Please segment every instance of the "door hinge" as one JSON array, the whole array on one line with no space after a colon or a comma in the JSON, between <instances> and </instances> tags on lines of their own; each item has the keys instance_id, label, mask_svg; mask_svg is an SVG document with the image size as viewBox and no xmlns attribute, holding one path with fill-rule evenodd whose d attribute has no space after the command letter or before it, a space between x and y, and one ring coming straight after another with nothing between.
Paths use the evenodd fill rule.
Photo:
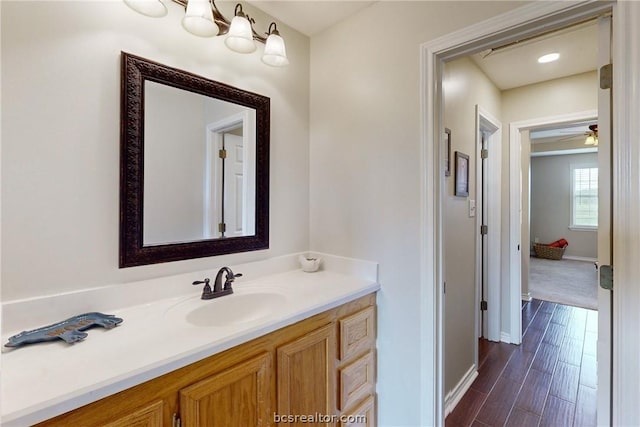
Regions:
<instances>
[{"instance_id":1,"label":"door hinge","mask_svg":"<svg viewBox=\"0 0 640 427\"><path fill-rule=\"evenodd\" d=\"M488 149L482 149L481 152L481 158L483 159L487 159L488 157Z\"/></svg>"},{"instance_id":2,"label":"door hinge","mask_svg":"<svg viewBox=\"0 0 640 427\"><path fill-rule=\"evenodd\" d=\"M227 153L226 149L220 149L219 152L219 158L224 159L227 157Z\"/></svg>"},{"instance_id":3,"label":"door hinge","mask_svg":"<svg viewBox=\"0 0 640 427\"><path fill-rule=\"evenodd\" d=\"M611 63L605 65L600 68L600 89L612 89L613 71L613 67Z\"/></svg>"},{"instance_id":4,"label":"door hinge","mask_svg":"<svg viewBox=\"0 0 640 427\"><path fill-rule=\"evenodd\" d=\"M480 230L481 235L487 235L488 233L488 226L486 225L481 225Z\"/></svg>"},{"instance_id":5,"label":"door hinge","mask_svg":"<svg viewBox=\"0 0 640 427\"><path fill-rule=\"evenodd\" d=\"M227 232L226 231L226 224L224 223L219 223L218 227L218 231L221 233Z\"/></svg>"},{"instance_id":6,"label":"door hinge","mask_svg":"<svg viewBox=\"0 0 640 427\"><path fill-rule=\"evenodd\" d=\"M486 300L485 302L484 300L480 302L480 307L481 311L486 311L488 309L488 305Z\"/></svg>"},{"instance_id":7,"label":"door hinge","mask_svg":"<svg viewBox=\"0 0 640 427\"><path fill-rule=\"evenodd\" d=\"M181 422L180 418L178 414L174 413L172 419L172 427L181 427Z\"/></svg>"},{"instance_id":8,"label":"door hinge","mask_svg":"<svg viewBox=\"0 0 640 427\"><path fill-rule=\"evenodd\" d=\"M599 267L600 283L600 287L607 290L613 290L613 266L607 265L603 265Z\"/></svg>"}]
</instances>

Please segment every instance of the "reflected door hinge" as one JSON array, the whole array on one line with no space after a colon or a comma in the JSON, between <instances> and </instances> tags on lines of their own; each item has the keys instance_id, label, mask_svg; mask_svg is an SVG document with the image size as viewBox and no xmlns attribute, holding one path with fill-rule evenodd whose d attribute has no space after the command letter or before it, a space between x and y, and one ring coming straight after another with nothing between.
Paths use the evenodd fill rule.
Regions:
<instances>
[{"instance_id":1,"label":"reflected door hinge","mask_svg":"<svg viewBox=\"0 0 640 427\"><path fill-rule=\"evenodd\" d=\"M486 300L485 302L484 300L480 302L480 307L481 311L486 311L488 309L488 305Z\"/></svg>"},{"instance_id":2,"label":"reflected door hinge","mask_svg":"<svg viewBox=\"0 0 640 427\"><path fill-rule=\"evenodd\" d=\"M600 89L612 89L613 71L613 67L611 63L605 65L600 68Z\"/></svg>"},{"instance_id":3,"label":"reflected door hinge","mask_svg":"<svg viewBox=\"0 0 640 427\"><path fill-rule=\"evenodd\" d=\"M599 267L600 279L600 287L607 290L613 290L613 266L607 265L603 265Z\"/></svg>"},{"instance_id":4,"label":"reflected door hinge","mask_svg":"<svg viewBox=\"0 0 640 427\"><path fill-rule=\"evenodd\" d=\"M482 149L481 152L481 158L483 159L487 159L488 157L488 149Z\"/></svg>"},{"instance_id":5,"label":"reflected door hinge","mask_svg":"<svg viewBox=\"0 0 640 427\"><path fill-rule=\"evenodd\" d=\"M480 229L481 235L487 235L488 233L488 226L486 225L481 225Z\"/></svg>"},{"instance_id":6,"label":"reflected door hinge","mask_svg":"<svg viewBox=\"0 0 640 427\"><path fill-rule=\"evenodd\" d=\"M172 427L181 427L181 422L180 418L178 414L174 413L173 415L172 422Z\"/></svg>"},{"instance_id":7,"label":"reflected door hinge","mask_svg":"<svg viewBox=\"0 0 640 427\"><path fill-rule=\"evenodd\" d=\"M227 153L226 149L220 149L219 152L219 158L224 159L227 157Z\"/></svg>"},{"instance_id":8,"label":"reflected door hinge","mask_svg":"<svg viewBox=\"0 0 640 427\"><path fill-rule=\"evenodd\" d=\"M218 231L221 233L227 232L226 231L226 224L224 223L219 223L218 227Z\"/></svg>"}]
</instances>

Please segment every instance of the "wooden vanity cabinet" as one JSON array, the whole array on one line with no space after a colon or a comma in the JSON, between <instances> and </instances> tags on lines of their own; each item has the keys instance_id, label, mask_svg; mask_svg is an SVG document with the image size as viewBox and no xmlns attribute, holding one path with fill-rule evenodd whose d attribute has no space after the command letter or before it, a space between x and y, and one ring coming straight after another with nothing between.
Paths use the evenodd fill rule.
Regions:
<instances>
[{"instance_id":1,"label":"wooden vanity cabinet","mask_svg":"<svg viewBox=\"0 0 640 427\"><path fill-rule=\"evenodd\" d=\"M181 427L253 427L305 425L325 426L375 426L375 294L371 294L301 321L154 379L41 423L37 426L130 427L172 427L179 418ZM316 415L334 418L316 423L274 422L275 416Z\"/></svg>"}]
</instances>

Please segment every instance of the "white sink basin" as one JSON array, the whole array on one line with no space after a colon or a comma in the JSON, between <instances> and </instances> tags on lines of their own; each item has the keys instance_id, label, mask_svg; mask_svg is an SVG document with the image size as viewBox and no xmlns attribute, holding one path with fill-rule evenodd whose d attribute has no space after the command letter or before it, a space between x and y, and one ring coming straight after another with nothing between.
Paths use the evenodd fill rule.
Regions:
<instances>
[{"instance_id":1,"label":"white sink basin","mask_svg":"<svg viewBox=\"0 0 640 427\"><path fill-rule=\"evenodd\" d=\"M274 314L286 304L288 298L283 293L273 290L253 290L249 291L237 291L233 294L210 300L202 300L199 296L195 296L179 303L168 309L165 315L173 320L182 321L194 326L203 327L224 327L251 322L262 319Z\"/></svg>"}]
</instances>

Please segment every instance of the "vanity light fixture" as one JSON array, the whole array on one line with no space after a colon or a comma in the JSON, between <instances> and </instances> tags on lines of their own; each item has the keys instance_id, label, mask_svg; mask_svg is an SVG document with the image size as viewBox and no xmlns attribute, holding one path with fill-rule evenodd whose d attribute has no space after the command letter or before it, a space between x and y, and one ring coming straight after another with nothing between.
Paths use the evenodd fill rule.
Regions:
<instances>
[{"instance_id":1,"label":"vanity light fixture","mask_svg":"<svg viewBox=\"0 0 640 427\"><path fill-rule=\"evenodd\" d=\"M203 37L211 37L216 35L219 33L219 29L216 23L214 22L213 13L208 0L189 0L186 7L185 15L182 20L183 27L189 32L195 35Z\"/></svg>"},{"instance_id":2,"label":"vanity light fixture","mask_svg":"<svg viewBox=\"0 0 640 427\"><path fill-rule=\"evenodd\" d=\"M560 55L559 53L551 53L542 56L538 58L538 63L548 63L553 62L559 59Z\"/></svg>"},{"instance_id":3,"label":"vanity light fixture","mask_svg":"<svg viewBox=\"0 0 640 427\"><path fill-rule=\"evenodd\" d=\"M272 22L264 36L257 33L253 27L256 21L244 13L240 2L236 5L233 19L230 21L224 17L217 7L214 0L170 0L185 7L185 15L182 20L182 26L189 32L200 37L209 37L226 35L225 44L230 50L241 53L250 53L256 50L256 41L266 44L262 58L262 62L273 67L282 67L289 64L283 39L279 34L276 24ZM153 17L161 17L167 15L167 6L160 0L122 0L133 10L146 16Z\"/></svg>"},{"instance_id":4,"label":"vanity light fixture","mask_svg":"<svg viewBox=\"0 0 640 427\"><path fill-rule=\"evenodd\" d=\"M135 11L143 15L150 17L162 17L166 15L168 11L166 7L161 1L157 0L124 0L125 4Z\"/></svg>"},{"instance_id":5,"label":"vanity light fixture","mask_svg":"<svg viewBox=\"0 0 640 427\"><path fill-rule=\"evenodd\" d=\"M286 66L289 62L286 55L286 51L284 42L277 29L275 22L270 24L268 32L268 36L266 40L264 53L261 60L266 64L276 67Z\"/></svg>"},{"instance_id":6,"label":"vanity light fixture","mask_svg":"<svg viewBox=\"0 0 640 427\"><path fill-rule=\"evenodd\" d=\"M229 30L225 40L225 45L233 51L240 53L251 53L256 50L256 46L253 40L253 36L252 25L255 21L244 14L242 8L241 4L238 3L235 8L234 16L231 22Z\"/></svg>"}]
</instances>

